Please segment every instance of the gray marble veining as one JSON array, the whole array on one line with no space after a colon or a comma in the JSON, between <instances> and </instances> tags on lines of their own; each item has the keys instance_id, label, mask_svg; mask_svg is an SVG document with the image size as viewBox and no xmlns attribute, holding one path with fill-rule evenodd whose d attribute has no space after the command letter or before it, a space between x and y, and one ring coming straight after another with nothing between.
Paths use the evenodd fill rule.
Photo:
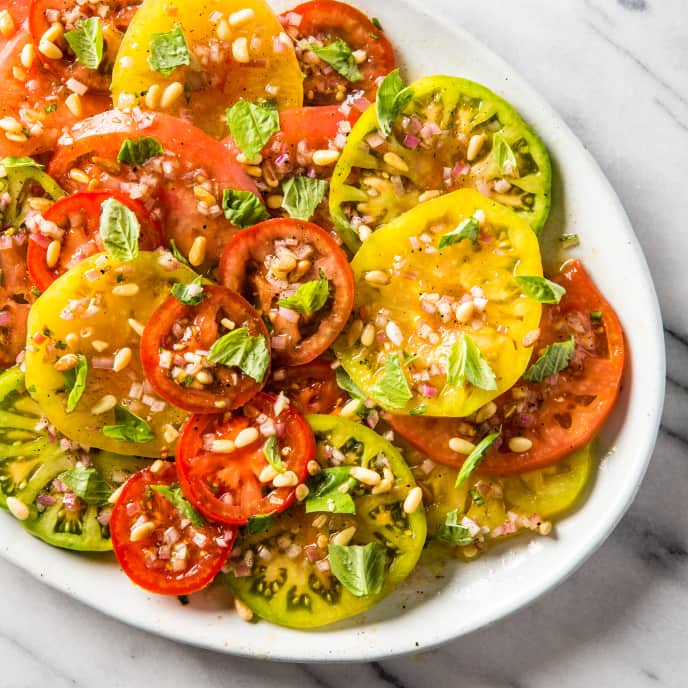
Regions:
<instances>
[{"instance_id":1,"label":"gray marble veining","mask_svg":"<svg viewBox=\"0 0 688 688\"><path fill-rule=\"evenodd\" d=\"M266 688L274 686L408 688L469 686L475 688L577 688L584 685L677 688L688 686L688 488L688 282L685 265L688 258L688 51L688 5L685 0L479 0L429 0L509 61L552 103L601 164L624 203L650 262L665 318L668 361L667 397L662 427L653 461L634 505L606 544L570 579L526 609L490 627L423 655L349 667L280 665L236 659L178 645L127 627L54 592L1 560L2 602L0 606L0 688L116 687L150 685Z\"/></svg>"}]
</instances>

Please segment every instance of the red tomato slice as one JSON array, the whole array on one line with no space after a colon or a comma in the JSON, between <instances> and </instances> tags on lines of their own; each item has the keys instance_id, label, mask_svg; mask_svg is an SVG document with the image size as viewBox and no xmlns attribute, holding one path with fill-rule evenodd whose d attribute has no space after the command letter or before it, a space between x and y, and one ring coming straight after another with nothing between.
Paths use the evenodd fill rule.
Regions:
<instances>
[{"instance_id":1,"label":"red tomato slice","mask_svg":"<svg viewBox=\"0 0 688 688\"><path fill-rule=\"evenodd\" d=\"M5 11L9 12L15 27L15 31L26 19L29 12L29 8L31 4L31 0L0 0L0 11ZM4 34L0 34L0 42L5 38Z\"/></svg>"},{"instance_id":2,"label":"red tomato slice","mask_svg":"<svg viewBox=\"0 0 688 688\"><path fill-rule=\"evenodd\" d=\"M237 293L222 287L205 285L203 289L202 300L198 305L185 305L172 295L155 311L145 328L141 342L141 359L144 371L151 385L160 396L172 404L191 413L219 413L242 406L255 396L262 388L267 378L267 370L262 382L257 382L237 368L211 363L207 359L209 350L218 338L230 331L222 322L229 320L232 329L247 328L251 337L262 336L269 350L269 338L267 330L259 315L251 305Z\"/></svg>"},{"instance_id":3,"label":"red tomato slice","mask_svg":"<svg viewBox=\"0 0 688 688\"><path fill-rule=\"evenodd\" d=\"M238 233L226 247L219 269L220 281L226 286L243 294L273 325L272 345L274 358L278 365L302 365L315 359L331 345L346 324L354 304L354 279L347 258L334 239L319 227L311 223L290 219L272 219ZM278 301L294 294L300 285L320 279L321 272L329 282L329 296L323 308L311 314L303 314L278 306Z\"/></svg>"},{"instance_id":4,"label":"red tomato slice","mask_svg":"<svg viewBox=\"0 0 688 688\"><path fill-rule=\"evenodd\" d=\"M18 303L14 300L6 296L4 290L0 290L0 297L0 320L0 370L13 366L17 361L17 357L26 345L27 321L31 305L27 303Z\"/></svg>"},{"instance_id":5,"label":"red tomato slice","mask_svg":"<svg viewBox=\"0 0 688 688\"><path fill-rule=\"evenodd\" d=\"M304 103L310 105L326 105L342 102L347 95L363 96L374 101L378 87L377 80L392 71L396 65L393 49L383 32L378 28L360 11L350 5L332 0L315 0L300 5L280 16L286 32L294 41L298 60L304 75ZM329 45L339 39L345 41L354 53L365 51L365 58L358 68L363 78L358 81L350 81L316 56L313 52L302 46L304 41L321 46Z\"/></svg>"},{"instance_id":6,"label":"red tomato slice","mask_svg":"<svg viewBox=\"0 0 688 688\"><path fill-rule=\"evenodd\" d=\"M36 53L47 69L53 72L64 82L74 79L92 91L109 93L113 65L122 37L139 5L141 0L101 0L96 3L77 2L77 0L33 0L29 17L29 24L35 46L39 45L42 37L56 23L61 25L62 30L51 42L58 47L63 54L63 58L51 59L40 51ZM97 69L88 68L79 63L63 34L75 29L78 22L93 17L99 18L103 37L103 55L101 63Z\"/></svg>"},{"instance_id":7,"label":"red tomato slice","mask_svg":"<svg viewBox=\"0 0 688 688\"><path fill-rule=\"evenodd\" d=\"M115 554L123 570L135 584L153 593L171 595L191 594L205 588L214 578L228 559L236 534L235 530L215 524L196 525L167 498L151 488L158 485L175 488L178 479L174 463L167 463L154 473L150 468L140 471L128 480L112 510L110 529Z\"/></svg>"},{"instance_id":8,"label":"red tomato slice","mask_svg":"<svg viewBox=\"0 0 688 688\"><path fill-rule=\"evenodd\" d=\"M256 185L232 158L222 144L188 122L162 113L129 113L113 110L80 122L61 141L49 166L48 172L65 188L72 191L97 188L120 191L141 200L163 226L166 241L174 240L177 248L188 256L197 237L201 237L205 248L202 262L191 261L194 266L209 271L219 261L223 247L237 230L224 216L219 205L225 188L250 191L259 195ZM117 163L117 156L125 139L137 139L143 137L155 138L163 147L164 153L139 166ZM205 200L199 200L200 188L210 193L217 203L211 207ZM73 176L75 167L84 174Z\"/></svg>"},{"instance_id":9,"label":"red tomato slice","mask_svg":"<svg viewBox=\"0 0 688 688\"><path fill-rule=\"evenodd\" d=\"M58 277L78 262L90 256L105 250L100 234L99 228L102 202L110 198L116 199L135 213L141 226L139 243L141 250L153 250L162 244L162 234L159 224L153 220L143 204L120 193L106 192L80 192L60 199L43 214L44 220L55 224L64 231L58 262L52 267L48 267L47 254L51 238L37 232L30 236L28 251L28 267L31 277L38 288L43 291Z\"/></svg>"},{"instance_id":10,"label":"red tomato slice","mask_svg":"<svg viewBox=\"0 0 688 688\"><path fill-rule=\"evenodd\" d=\"M268 391L277 394L281 392L285 393L290 400L293 407L304 415L315 414L331 414L345 397L344 393L337 384L335 374L330 361L319 359L305 365L274 370L267 386Z\"/></svg>"},{"instance_id":11,"label":"red tomato slice","mask_svg":"<svg viewBox=\"0 0 688 688\"><path fill-rule=\"evenodd\" d=\"M301 414L288 407L275 413L277 398L261 393L239 412L211 416L193 415L184 426L176 454L178 469L184 492L199 511L208 517L222 523L241 525L246 523L250 517L284 511L295 500L295 487L307 478L307 463L315 457L315 442L313 433ZM267 481L263 471L270 468L264 451L269 437L276 437L278 451L284 470L282 474L272 471L273 478ZM239 446L228 452L224 445L229 442ZM288 483L284 486L274 486L273 480Z\"/></svg>"},{"instance_id":12,"label":"red tomato slice","mask_svg":"<svg viewBox=\"0 0 688 688\"><path fill-rule=\"evenodd\" d=\"M502 437L496 442L479 469L483 474L502 475L530 471L551 465L585 445L595 436L610 413L619 394L625 358L625 351L622 327L614 311L595 286L579 261L572 261L555 280L568 290L558 305L544 306L540 339L534 347L533 361L548 344L566 340L573 334L577 348L568 368L538 384L522 381L494 401L497 410L492 417L478 424L474 417L459 419L386 415L386 419L398 434L436 462L459 467L466 457L449 450L449 438L460 437L473 442L502 426ZM509 440L515 437L526 437L533 445L528 451L517 453L509 450ZM593 322L590 313L601 311L601 322Z\"/></svg>"}]
</instances>

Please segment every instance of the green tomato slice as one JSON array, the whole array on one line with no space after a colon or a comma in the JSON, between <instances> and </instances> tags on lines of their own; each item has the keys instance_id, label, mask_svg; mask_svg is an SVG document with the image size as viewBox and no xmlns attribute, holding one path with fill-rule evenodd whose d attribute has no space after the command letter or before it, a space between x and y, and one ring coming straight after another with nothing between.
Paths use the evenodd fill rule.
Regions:
<instances>
[{"instance_id":1,"label":"green tomato slice","mask_svg":"<svg viewBox=\"0 0 688 688\"><path fill-rule=\"evenodd\" d=\"M346 244L354 251L360 246L359 226L374 230L431 197L463 188L475 188L491 198L512 208L538 233L542 228L549 214L551 189L551 165L545 145L510 104L482 85L464 79L446 76L432 76L416 81L407 88L413 97L393 123L391 136L387 139L379 132L376 108L371 106L358 121L350 135L335 170L331 184L330 205L331 215Z\"/></svg>"},{"instance_id":2,"label":"green tomato slice","mask_svg":"<svg viewBox=\"0 0 688 688\"><path fill-rule=\"evenodd\" d=\"M140 330L160 304L169 296L172 284L189 284L196 276L193 271L171 259L169 254L157 252L141 252L133 262L120 263L105 254L96 255L79 263L55 281L33 305L28 322L28 343L25 363L28 389L47 417L64 435L80 444L121 454L154 457L173 449L164 438L168 424L178 429L186 416L182 411L164 402L146 388L139 354ZM112 402L139 416L149 425L154 437L151 441L139 442L113 438L103 434L103 427L119 424ZM66 354L82 354L87 361L87 373L84 391L72 413L67 411L68 389L65 374L55 369L56 362ZM116 354L126 348L132 352L129 364L117 372L112 368Z\"/></svg>"},{"instance_id":3,"label":"green tomato slice","mask_svg":"<svg viewBox=\"0 0 688 688\"><path fill-rule=\"evenodd\" d=\"M359 483L349 491L355 504L356 514L317 512L307 513L302 503L277 516L269 530L258 534L244 534L240 541L241 553L230 562L234 573L227 574L227 581L233 592L260 617L277 624L297 628L311 628L328 624L356 615L376 604L406 578L416 565L425 543L426 521L422 505L412 514L405 513L403 506L408 493L416 485L412 474L398 450L370 429L360 424L333 416L316 415L307 417L317 440L317 459L323 468L334 466L332 458L343 467L360 466L393 475L393 484L388 491L373 495L372 488ZM334 535L352 526L356 529L350 544L362 546L374 541L388 548L383 589L377 594L359 597L348 592L327 568L327 547L317 543L331 541Z\"/></svg>"},{"instance_id":4,"label":"green tomato slice","mask_svg":"<svg viewBox=\"0 0 688 688\"><path fill-rule=\"evenodd\" d=\"M523 343L524 336L539 327L541 304L523 296L514 278L519 275L543 275L538 240L525 221L508 208L487 199L477 192L466 188L424 203L381 228L363 245L352 262L356 283L356 306L358 317L334 344L336 355L359 389L393 413L406 414L422 410L429 416L463 417L469 415L513 385L524 371L532 353ZM492 389L485 389L466 381L459 385L449 374L451 351L464 334L472 339L497 379ZM484 216L476 242L466 239L439 249L441 238L475 216ZM389 392L388 365L394 355L400 365L408 389L397 404ZM467 302L474 304L469 313L464 309Z\"/></svg>"}]
</instances>

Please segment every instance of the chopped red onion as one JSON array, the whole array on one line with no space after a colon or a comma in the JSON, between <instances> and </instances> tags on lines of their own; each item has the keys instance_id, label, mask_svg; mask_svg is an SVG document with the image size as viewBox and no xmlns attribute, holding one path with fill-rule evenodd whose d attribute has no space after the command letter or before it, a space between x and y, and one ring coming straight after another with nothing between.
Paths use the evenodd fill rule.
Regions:
<instances>
[{"instance_id":1,"label":"chopped red onion","mask_svg":"<svg viewBox=\"0 0 688 688\"><path fill-rule=\"evenodd\" d=\"M422 395L427 398L432 398L436 397L438 393L435 387L426 383L420 384L419 390Z\"/></svg>"},{"instance_id":2,"label":"chopped red onion","mask_svg":"<svg viewBox=\"0 0 688 688\"><path fill-rule=\"evenodd\" d=\"M114 363L113 357L106 357L93 357L91 360L91 364L94 369L109 370L113 369Z\"/></svg>"},{"instance_id":3,"label":"chopped red onion","mask_svg":"<svg viewBox=\"0 0 688 688\"><path fill-rule=\"evenodd\" d=\"M272 347L276 350L283 350L287 348L288 342L288 335L283 334L272 337L271 341Z\"/></svg>"},{"instance_id":4,"label":"chopped red onion","mask_svg":"<svg viewBox=\"0 0 688 688\"><path fill-rule=\"evenodd\" d=\"M46 494L42 494L37 497L37 503L43 506L51 506L56 502L56 498L50 495Z\"/></svg>"},{"instance_id":5,"label":"chopped red onion","mask_svg":"<svg viewBox=\"0 0 688 688\"><path fill-rule=\"evenodd\" d=\"M458 162L452 170L451 175L454 179L467 174L471 169L469 164L462 162Z\"/></svg>"},{"instance_id":6,"label":"chopped red onion","mask_svg":"<svg viewBox=\"0 0 688 688\"><path fill-rule=\"evenodd\" d=\"M362 112L363 112L369 108L371 104L371 101L364 97L359 97L353 101L353 107Z\"/></svg>"},{"instance_id":7,"label":"chopped red onion","mask_svg":"<svg viewBox=\"0 0 688 688\"><path fill-rule=\"evenodd\" d=\"M64 508L68 511L78 511L80 503L78 497L74 493L70 492L64 493L62 503Z\"/></svg>"},{"instance_id":8,"label":"chopped red onion","mask_svg":"<svg viewBox=\"0 0 688 688\"><path fill-rule=\"evenodd\" d=\"M7 311L1 311L0 314L0 326L7 326L11 324L11 314ZM36 342L39 343L41 342Z\"/></svg>"},{"instance_id":9,"label":"chopped red onion","mask_svg":"<svg viewBox=\"0 0 688 688\"><path fill-rule=\"evenodd\" d=\"M285 307L280 306L278 310L278 315L282 317L289 322L293 323L298 322L300 316L297 312Z\"/></svg>"},{"instance_id":10,"label":"chopped red onion","mask_svg":"<svg viewBox=\"0 0 688 688\"><path fill-rule=\"evenodd\" d=\"M112 508L107 508L100 512L97 517L98 522L103 526L108 526L110 522L112 513Z\"/></svg>"},{"instance_id":11,"label":"chopped red onion","mask_svg":"<svg viewBox=\"0 0 688 688\"><path fill-rule=\"evenodd\" d=\"M405 136L403 144L407 147L412 150L416 149L420 143L420 139L413 135L409 134Z\"/></svg>"},{"instance_id":12,"label":"chopped red onion","mask_svg":"<svg viewBox=\"0 0 688 688\"><path fill-rule=\"evenodd\" d=\"M372 133L366 137L366 141L371 148L376 149L380 147L385 143L385 139L378 133Z\"/></svg>"}]
</instances>

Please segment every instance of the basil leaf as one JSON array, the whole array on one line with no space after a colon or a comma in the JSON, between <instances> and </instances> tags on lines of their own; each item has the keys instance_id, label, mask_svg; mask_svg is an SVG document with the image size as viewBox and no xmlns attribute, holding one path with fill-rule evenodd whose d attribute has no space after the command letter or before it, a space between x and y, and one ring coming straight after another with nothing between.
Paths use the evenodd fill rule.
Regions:
<instances>
[{"instance_id":1,"label":"basil leaf","mask_svg":"<svg viewBox=\"0 0 688 688\"><path fill-rule=\"evenodd\" d=\"M58 109L58 105L56 103L52 103L44 108L44 111L49 114L54 112Z\"/></svg>"},{"instance_id":2,"label":"basil leaf","mask_svg":"<svg viewBox=\"0 0 688 688\"><path fill-rule=\"evenodd\" d=\"M151 70L159 72L168 78L177 67L191 64L190 55L183 32L180 26L177 26L169 32L159 33L153 33L150 42L150 54L148 58L148 63Z\"/></svg>"},{"instance_id":3,"label":"basil leaf","mask_svg":"<svg viewBox=\"0 0 688 688\"><path fill-rule=\"evenodd\" d=\"M146 443L154 439L155 435L151 427L146 421L123 406L117 405L115 408L115 417L116 423L113 425L107 425L102 428L102 432L107 438L136 443Z\"/></svg>"},{"instance_id":4,"label":"basil leaf","mask_svg":"<svg viewBox=\"0 0 688 688\"><path fill-rule=\"evenodd\" d=\"M274 514L267 514L263 515L257 515L249 517L246 527L247 534L259 534L267 531L275 524L276 520Z\"/></svg>"},{"instance_id":5,"label":"basil leaf","mask_svg":"<svg viewBox=\"0 0 688 688\"><path fill-rule=\"evenodd\" d=\"M503 134L499 132L495 132L493 136L493 152L499 170L502 175L513 176L518 172L518 164L514 153Z\"/></svg>"},{"instance_id":6,"label":"basil leaf","mask_svg":"<svg viewBox=\"0 0 688 688\"><path fill-rule=\"evenodd\" d=\"M477 242L479 234L479 222L475 217L471 217L462 221L457 228L448 233L441 236L438 246L441 249L459 242L465 239L469 240L473 243Z\"/></svg>"},{"instance_id":7,"label":"basil leaf","mask_svg":"<svg viewBox=\"0 0 688 688\"><path fill-rule=\"evenodd\" d=\"M86 358L83 354L77 354L78 362L76 367L64 372L65 383L68 394L66 407L67 413L72 413L76 408L85 390L88 370L88 362Z\"/></svg>"},{"instance_id":8,"label":"basil leaf","mask_svg":"<svg viewBox=\"0 0 688 688\"><path fill-rule=\"evenodd\" d=\"M485 457L487 453L497 439L501 434L501 427L498 432L492 433L483 438L480 443L476 446L466 458L457 476L455 484L455 488L460 487L479 465Z\"/></svg>"},{"instance_id":9,"label":"basil leaf","mask_svg":"<svg viewBox=\"0 0 688 688\"><path fill-rule=\"evenodd\" d=\"M413 97L412 93L408 88L404 88L403 82L400 76L398 69L395 69L384 78L379 87L376 103L376 108L379 130L386 137L390 136L392 129L392 124L399 114L401 114Z\"/></svg>"},{"instance_id":10,"label":"basil leaf","mask_svg":"<svg viewBox=\"0 0 688 688\"><path fill-rule=\"evenodd\" d=\"M248 328L244 327L233 330L222 336L212 345L208 358L209 362L236 367L257 382L261 383L270 364L270 353L264 336L250 336Z\"/></svg>"},{"instance_id":11,"label":"basil leaf","mask_svg":"<svg viewBox=\"0 0 688 688\"><path fill-rule=\"evenodd\" d=\"M463 387L467 381L477 388L490 391L497 389L496 378L493 370L483 356L479 348L472 337L464 333L452 346L449 353L447 363L447 384L454 386Z\"/></svg>"},{"instance_id":12,"label":"basil leaf","mask_svg":"<svg viewBox=\"0 0 688 688\"><path fill-rule=\"evenodd\" d=\"M526 381L534 383L541 383L547 378L567 368L571 361L575 348L575 341L573 335L565 342L554 343L548 346L542 356L524 373L523 377Z\"/></svg>"},{"instance_id":13,"label":"basil leaf","mask_svg":"<svg viewBox=\"0 0 688 688\"><path fill-rule=\"evenodd\" d=\"M237 103L227 110L227 120L231 135L238 147L247 158L255 158L261 151L272 135L280 130L279 115L276 104L272 101L254 103L241 99Z\"/></svg>"},{"instance_id":14,"label":"basil leaf","mask_svg":"<svg viewBox=\"0 0 688 688\"><path fill-rule=\"evenodd\" d=\"M91 17L87 19L77 21L74 29L65 33L64 37L72 50L74 52L79 63L85 67L94 70L98 68L103 58L103 34L101 22L98 17Z\"/></svg>"},{"instance_id":15,"label":"basil leaf","mask_svg":"<svg viewBox=\"0 0 688 688\"><path fill-rule=\"evenodd\" d=\"M100 475L95 467L77 466L76 467L62 473L57 476L58 480L64 483L75 495L87 503L96 505L106 503L112 493L112 488Z\"/></svg>"},{"instance_id":16,"label":"basil leaf","mask_svg":"<svg viewBox=\"0 0 688 688\"><path fill-rule=\"evenodd\" d=\"M178 484L174 484L170 486L161 484L150 485L150 489L154 491L172 503L181 516L188 519L195 527L201 527L205 525L205 520L186 498Z\"/></svg>"},{"instance_id":17,"label":"basil leaf","mask_svg":"<svg viewBox=\"0 0 688 688\"><path fill-rule=\"evenodd\" d=\"M409 410L409 415L414 416L420 416L425 414L427 410L427 408L426 404L422 404L417 407L413 409Z\"/></svg>"},{"instance_id":18,"label":"basil leaf","mask_svg":"<svg viewBox=\"0 0 688 688\"><path fill-rule=\"evenodd\" d=\"M538 302L548 304L558 304L566 293L566 289L558 284L539 276L517 276L515 279L524 294Z\"/></svg>"},{"instance_id":19,"label":"basil leaf","mask_svg":"<svg viewBox=\"0 0 688 688\"><path fill-rule=\"evenodd\" d=\"M384 584L386 556L386 547L378 542L371 542L364 546L355 545L345 546L330 544L328 548L330 567L332 572L346 590L356 597L363 597L380 593Z\"/></svg>"},{"instance_id":20,"label":"basil leaf","mask_svg":"<svg viewBox=\"0 0 688 688\"><path fill-rule=\"evenodd\" d=\"M356 514L356 508L352 497L348 492L358 484L357 480L350 475L350 467L340 466L336 467L323 469L319 474L312 479L313 484L309 485L310 491L305 501L306 513L320 512L352 514ZM345 493L339 489L343 485L347 485L348 489Z\"/></svg>"},{"instance_id":21,"label":"basil leaf","mask_svg":"<svg viewBox=\"0 0 688 688\"><path fill-rule=\"evenodd\" d=\"M203 293L202 281L202 277L199 276L190 283L186 284L174 284L171 289L171 292L177 300L186 305L199 305L203 299L208 297L208 295Z\"/></svg>"},{"instance_id":22,"label":"basil leaf","mask_svg":"<svg viewBox=\"0 0 688 688\"><path fill-rule=\"evenodd\" d=\"M282 186L283 194L282 208L287 211L290 217L307 221L313 217L316 209L322 201L328 188L328 181L316 179L305 176L296 176L285 181Z\"/></svg>"},{"instance_id":23,"label":"basil leaf","mask_svg":"<svg viewBox=\"0 0 688 688\"><path fill-rule=\"evenodd\" d=\"M286 471L286 467L281 459L277 438L273 435L266 441L263 447L263 453L268 463L279 473L283 473Z\"/></svg>"},{"instance_id":24,"label":"basil leaf","mask_svg":"<svg viewBox=\"0 0 688 688\"><path fill-rule=\"evenodd\" d=\"M455 509L446 515L444 524L440 526L436 534L437 539L452 545L461 546L467 546L473 544L474 540L467 528L460 526L458 516L458 509Z\"/></svg>"},{"instance_id":25,"label":"basil leaf","mask_svg":"<svg viewBox=\"0 0 688 688\"><path fill-rule=\"evenodd\" d=\"M382 31L384 30L380 21L377 17L372 17L371 19L371 23L378 29Z\"/></svg>"},{"instance_id":26,"label":"basil leaf","mask_svg":"<svg viewBox=\"0 0 688 688\"><path fill-rule=\"evenodd\" d=\"M269 218L270 217L265 207L257 195L250 191L245 191L229 189L225 189L223 193L222 206L225 216L233 224L240 228L249 227Z\"/></svg>"},{"instance_id":27,"label":"basil leaf","mask_svg":"<svg viewBox=\"0 0 688 688\"><path fill-rule=\"evenodd\" d=\"M139 248L140 225L135 213L128 208L119 201L110 197L101 204L101 211L99 231L107 252L118 261L125 262L133 260L138 256Z\"/></svg>"},{"instance_id":28,"label":"basil leaf","mask_svg":"<svg viewBox=\"0 0 688 688\"><path fill-rule=\"evenodd\" d=\"M0 163L0 165L6 169L29 168L43 169L44 165L38 163L30 157L14 157L10 156L4 158Z\"/></svg>"},{"instance_id":29,"label":"basil leaf","mask_svg":"<svg viewBox=\"0 0 688 688\"><path fill-rule=\"evenodd\" d=\"M345 369L341 365L336 368L335 374L337 385L343 390L349 394L352 398L361 400L362 401L366 401L367 397L351 378Z\"/></svg>"},{"instance_id":30,"label":"basil leaf","mask_svg":"<svg viewBox=\"0 0 688 688\"><path fill-rule=\"evenodd\" d=\"M278 306L289 309L301 314L310 315L322 309L326 304L329 297L329 282L321 271L321 279L307 282L300 285L294 295L278 301Z\"/></svg>"},{"instance_id":31,"label":"basil leaf","mask_svg":"<svg viewBox=\"0 0 688 688\"><path fill-rule=\"evenodd\" d=\"M364 78L357 66L353 53L349 45L341 39L338 39L327 46L321 47L313 45L307 47L322 60L328 64L340 74L352 82L362 81Z\"/></svg>"},{"instance_id":32,"label":"basil leaf","mask_svg":"<svg viewBox=\"0 0 688 688\"><path fill-rule=\"evenodd\" d=\"M170 250L174 258L180 263L190 268L190 264L187 258L180 252L175 243L174 239L170 239L169 243L170 245Z\"/></svg>"},{"instance_id":33,"label":"basil leaf","mask_svg":"<svg viewBox=\"0 0 688 688\"><path fill-rule=\"evenodd\" d=\"M164 149L160 142L156 139L152 137L141 137L137 139L126 138L123 142L117 157L117 162L133 165L142 165L151 159L161 155Z\"/></svg>"},{"instance_id":34,"label":"basil leaf","mask_svg":"<svg viewBox=\"0 0 688 688\"><path fill-rule=\"evenodd\" d=\"M380 381L371 388L370 392L374 399L382 404L392 408L404 408L409 400L413 397L404 373L402 369L398 353L387 356L385 362L384 375Z\"/></svg>"}]
</instances>

